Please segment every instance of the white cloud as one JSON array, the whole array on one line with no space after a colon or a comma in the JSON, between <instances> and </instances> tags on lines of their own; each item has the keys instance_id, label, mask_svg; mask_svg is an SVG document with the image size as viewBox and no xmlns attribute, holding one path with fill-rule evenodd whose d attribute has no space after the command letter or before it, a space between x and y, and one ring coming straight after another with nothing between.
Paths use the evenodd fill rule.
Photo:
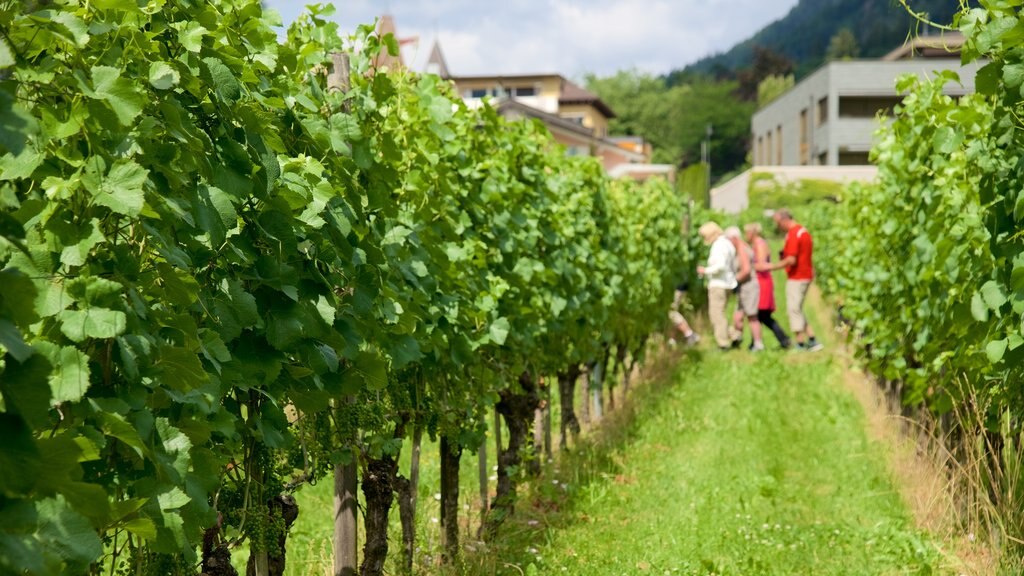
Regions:
<instances>
[{"instance_id":1,"label":"white cloud","mask_svg":"<svg viewBox=\"0 0 1024 576\"><path fill-rule=\"evenodd\" d=\"M367 22L387 11L394 15L400 37L419 36L419 43L406 48L407 59L421 68L435 39L439 39L452 72L458 74L557 72L575 78L587 73L606 75L618 70L635 68L657 74L666 73L718 51L725 50L786 13L798 0L502 0L490 3L468 0L394 0L384 3L367 0L348 0L339 4L336 18L345 30L353 30L357 24ZM267 5L280 11L286 23L294 19L302 9L300 3L289 0L266 0Z\"/></svg>"}]
</instances>

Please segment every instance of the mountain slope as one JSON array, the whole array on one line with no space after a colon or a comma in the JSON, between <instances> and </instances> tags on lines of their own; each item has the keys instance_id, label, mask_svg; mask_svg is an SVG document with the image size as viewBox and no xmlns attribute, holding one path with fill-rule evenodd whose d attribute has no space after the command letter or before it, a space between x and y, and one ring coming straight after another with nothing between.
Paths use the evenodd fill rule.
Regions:
<instances>
[{"instance_id":1,"label":"mountain slope","mask_svg":"<svg viewBox=\"0 0 1024 576\"><path fill-rule=\"evenodd\" d=\"M782 54L794 61L798 76L806 75L822 63L831 38L841 29L848 28L853 32L860 47L860 56L867 58L882 56L903 43L916 24L903 7L895 0L801 0L787 15L764 28L753 36L726 52L705 58L687 67L682 73L700 73L717 75L730 75L751 65L755 46L762 46ZM949 23L959 8L960 0L908 0L908 4L917 12L927 12L932 20L941 23Z\"/></svg>"}]
</instances>

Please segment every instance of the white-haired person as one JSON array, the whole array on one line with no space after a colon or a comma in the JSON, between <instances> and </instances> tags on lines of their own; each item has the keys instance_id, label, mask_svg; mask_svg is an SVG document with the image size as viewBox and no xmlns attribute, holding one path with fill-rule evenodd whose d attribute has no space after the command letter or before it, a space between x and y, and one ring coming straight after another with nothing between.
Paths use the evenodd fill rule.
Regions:
<instances>
[{"instance_id":1,"label":"white-haired person","mask_svg":"<svg viewBox=\"0 0 1024 576\"><path fill-rule=\"evenodd\" d=\"M698 274L706 277L708 294L709 315L717 345L722 350L729 350L731 345L728 320L726 316L726 309L729 293L733 291L737 285L735 274L735 265L736 251L732 242L725 237L720 226L712 221L700 226L699 233L705 245L710 246L710 252L706 266L699 266L697 270Z\"/></svg>"},{"instance_id":2,"label":"white-haired person","mask_svg":"<svg viewBox=\"0 0 1024 576\"><path fill-rule=\"evenodd\" d=\"M774 282L771 271L771 255L769 245L763 234L763 226L759 223L755 222L745 225L744 230L747 241L751 246L754 252L754 268L759 287L758 319L763 327L768 328L775 336L783 349L788 349L791 345L789 337L773 315L776 309L774 293Z\"/></svg>"},{"instance_id":3,"label":"white-haired person","mask_svg":"<svg viewBox=\"0 0 1024 576\"><path fill-rule=\"evenodd\" d=\"M736 252L736 276L737 286L736 291L738 303L733 318L732 330L730 334L732 347L736 348L741 345L743 334L743 320L746 319L749 326L752 338L751 351L758 352L765 350L763 341L761 324L758 317L758 309L760 294L759 284L754 274L754 252L750 245L743 240L742 233L738 227L730 226L724 231L724 235L732 242Z\"/></svg>"}]
</instances>

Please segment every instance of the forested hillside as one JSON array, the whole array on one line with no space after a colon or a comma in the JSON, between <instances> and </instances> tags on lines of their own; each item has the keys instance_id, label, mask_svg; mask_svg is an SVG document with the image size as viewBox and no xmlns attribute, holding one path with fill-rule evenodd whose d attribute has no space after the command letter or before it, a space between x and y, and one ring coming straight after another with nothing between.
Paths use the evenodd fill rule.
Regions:
<instances>
[{"instance_id":1,"label":"forested hillside","mask_svg":"<svg viewBox=\"0 0 1024 576\"><path fill-rule=\"evenodd\" d=\"M750 38L723 53L707 57L673 74L700 73L731 76L753 64L755 47L763 47L781 53L795 62L797 77L810 73L825 60L826 52L832 38L843 28L853 31L860 49L860 57L879 57L903 43L916 24L903 6L896 0L801 0L784 18L767 26ZM949 23L960 6L959 0L907 0L908 5L917 13L926 12L934 22Z\"/></svg>"}]
</instances>

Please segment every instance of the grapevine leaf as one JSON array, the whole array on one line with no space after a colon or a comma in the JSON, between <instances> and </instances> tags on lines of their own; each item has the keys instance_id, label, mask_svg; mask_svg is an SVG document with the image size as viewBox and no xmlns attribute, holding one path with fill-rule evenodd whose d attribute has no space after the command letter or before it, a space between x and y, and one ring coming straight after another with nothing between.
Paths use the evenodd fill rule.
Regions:
<instances>
[{"instance_id":1,"label":"grapevine leaf","mask_svg":"<svg viewBox=\"0 0 1024 576\"><path fill-rule=\"evenodd\" d=\"M77 302L83 302L94 305L101 305L103 301L112 296L119 295L124 291L124 287L121 283L95 276L84 276L71 280L66 283L67 294L74 298Z\"/></svg>"},{"instance_id":2,"label":"grapevine leaf","mask_svg":"<svg viewBox=\"0 0 1024 576\"><path fill-rule=\"evenodd\" d=\"M52 368L49 378L52 405L56 405L66 402L77 402L84 396L90 385L90 370L88 362L88 356L83 352L73 347L60 347L48 342L39 341L34 343L34 347L50 361Z\"/></svg>"},{"instance_id":3,"label":"grapevine leaf","mask_svg":"<svg viewBox=\"0 0 1024 576\"><path fill-rule=\"evenodd\" d=\"M85 230L80 230L77 243L66 245L63 250L60 257L60 261L67 266L79 266L83 265L93 248L106 240L101 232L98 219L93 219L85 225Z\"/></svg>"},{"instance_id":4,"label":"grapevine leaf","mask_svg":"<svg viewBox=\"0 0 1024 576\"><path fill-rule=\"evenodd\" d=\"M197 53L201 51L203 38L208 32L208 30L194 21L190 21L178 28L178 41L187 51Z\"/></svg>"},{"instance_id":5,"label":"grapevine leaf","mask_svg":"<svg viewBox=\"0 0 1024 576\"><path fill-rule=\"evenodd\" d=\"M138 12L139 8L137 0L91 0L92 5L100 9L107 10L112 10L128 12Z\"/></svg>"},{"instance_id":6,"label":"grapevine leaf","mask_svg":"<svg viewBox=\"0 0 1024 576\"><path fill-rule=\"evenodd\" d=\"M30 146L25 146L19 154L8 153L0 157L0 181L8 181L29 178L33 173L42 163L44 159L44 155Z\"/></svg>"},{"instance_id":7,"label":"grapevine leaf","mask_svg":"<svg viewBox=\"0 0 1024 576\"><path fill-rule=\"evenodd\" d=\"M510 324L507 318L502 317L493 322L490 326L489 331L490 336L493 342L500 346L504 345L510 330Z\"/></svg>"},{"instance_id":8,"label":"grapevine leaf","mask_svg":"<svg viewBox=\"0 0 1024 576\"><path fill-rule=\"evenodd\" d=\"M107 411L99 411L101 426L102 430L106 435L117 439L133 449L141 457L146 449L146 448L137 430L120 414Z\"/></svg>"},{"instance_id":9,"label":"grapevine leaf","mask_svg":"<svg viewBox=\"0 0 1024 576\"><path fill-rule=\"evenodd\" d=\"M5 39L0 38L0 70L14 66L16 62L13 52L11 50L9 45Z\"/></svg>"},{"instance_id":10,"label":"grapevine leaf","mask_svg":"<svg viewBox=\"0 0 1024 576\"><path fill-rule=\"evenodd\" d=\"M157 499L161 509L165 511L177 509L187 505L192 499L178 487L173 487L168 491L160 494Z\"/></svg>"},{"instance_id":11,"label":"grapevine leaf","mask_svg":"<svg viewBox=\"0 0 1024 576\"><path fill-rule=\"evenodd\" d=\"M99 558L103 552L103 544L93 527L85 517L71 509L63 496L38 501L37 507L40 517L44 519L40 524L37 535L46 547L54 549L61 558L74 565L84 566Z\"/></svg>"},{"instance_id":12,"label":"grapevine leaf","mask_svg":"<svg viewBox=\"0 0 1024 576\"><path fill-rule=\"evenodd\" d=\"M419 345L415 338L410 335L404 335L396 340L390 349L393 365L393 369L398 370L416 361L420 360L423 356Z\"/></svg>"},{"instance_id":13,"label":"grapevine leaf","mask_svg":"<svg viewBox=\"0 0 1024 576\"><path fill-rule=\"evenodd\" d=\"M989 318L989 310L980 292L976 292L972 297L971 306L972 317L979 322L987 322Z\"/></svg>"},{"instance_id":14,"label":"grapevine leaf","mask_svg":"<svg viewBox=\"0 0 1024 576\"><path fill-rule=\"evenodd\" d=\"M981 287L981 293L986 305L993 311L997 311L1006 304L1007 298L1003 287L995 281L990 281Z\"/></svg>"},{"instance_id":15,"label":"grapevine leaf","mask_svg":"<svg viewBox=\"0 0 1024 576\"><path fill-rule=\"evenodd\" d=\"M53 367L48 357L42 352L48 343L36 342L35 349L41 353L34 354L24 362L7 363L0 381L0 394L3 398L7 412L16 412L33 428L41 428L50 425L49 411L51 406L51 393L49 381Z\"/></svg>"},{"instance_id":16,"label":"grapevine leaf","mask_svg":"<svg viewBox=\"0 0 1024 576\"><path fill-rule=\"evenodd\" d=\"M16 103L15 96L4 87L0 85L0 152L9 152L13 154L21 154L25 147L27 137L36 133L38 129L38 124L34 117L29 114Z\"/></svg>"},{"instance_id":17,"label":"grapevine leaf","mask_svg":"<svg viewBox=\"0 0 1024 576\"><path fill-rule=\"evenodd\" d=\"M95 99L105 101L110 107L122 125L128 126L142 111L145 104L145 100L142 94L131 80L121 77L121 71L116 68L105 66L95 66L91 69L93 89L85 89L86 95Z\"/></svg>"},{"instance_id":18,"label":"grapevine leaf","mask_svg":"<svg viewBox=\"0 0 1024 576\"><path fill-rule=\"evenodd\" d=\"M88 308L80 310L66 310L60 313L59 318L61 322L61 332L74 342L79 343L89 338L105 339L117 337L125 332L127 318L125 312L101 308Z\"/></svg>"},{"instance_id":19,"label":"grapevine leaf","mask_svg":"<svg viewBox=\"0 0 1024 576\"><path fill-rule=\"evenodd\" d=\"M153 521L148 518L137 518L124 522L121 526L126 530L136 536L144 540L154 540L157 536L157 530Z\"/></svg>"},{"instance_id":20,"label":"grapevine leaf","mask_svg":"<svg viewBox=\"0 0 1024 576\"><path fill-rule=\"evenodd\" d=\"M161 370L166 385L176 390L186 391L201 386L207 382L209 378L197 354L185 348L165 346L160 349L159 359L157 364Z\"/></svg>"},{"instance_id":21,"label":"grapevine leaf","mask_svg":"<svg viewBox=\"0 0 1024 576\"><path fill-rule=\"evenodd\" d=\"M0 318L0 345L4 348L19 362L23 362L29 358L35 351L25 343L21 334L17 327L7 319Z\"/></svg>"},{"instance_id":22,"label":"grapevine leaf","mask_svg":"<svg viewBox=\"0 0 1024 576\"><path fill-rule=\"evenodd\" d=\"M216 94L227 103L232 103L240 97L241 93L241 86L230 69L220 60L214 57L203 58L204 68L204 78L213 85Z\"/></svg>"},{"instance_id":23,"label":"grapevine leaf","mask_svg":"<svg viewBox=\"0 0 1024 576\"><path fill-rule=\"evenodd\" d=\"M106 491L99 485L85 482L72 481L62 484L60 491L74 509L88 518L97 526L102 526L109 520L110 510L109 501Z\"/></svg>"},{"instance_id":24,"label":"grapevine leaf","mask_svg":"<svg viewBox=\"0 0 1024 576\"><path fill-rule=\"evenodd\" d=\"M24 494L29 492L33 487L40 468L40 456L32 435L32 431L20 417L7 413L0 413L0 438L3 438L4 449L0 451L0 492L7 494Z\"/></svg>"},{"instance_id":25,"label":"grapevine leaf","mask_svg":"<svg viewBox=\"0 0 1024 576\"><path fill-rule=\"evenodd\" d=\"M387 384L387 365L384 359L376 352L368 350L359 352L356 358L348 368L343 372L342 378L343 394L355 394L362 388L369 390L379 390L385 388Z\"/></svg>"},{"instance_id":26,"label":"grapevine leaf","mask_svg":"<svg viewBox=\"0 0 1024 576\"><path fill-rule=\"evenodd\" d=\"M116 162L111 168L107 176L102 181L97 190L95 186L90 187L95 202L100 205L105 206L117 213L136 218L141 213L144 203L144 185L148 178L149 172L132 160Z\"/></svg>"},{"instance_id":27,"label":"grapevine leaf","mask_svg":"<svg viewBox=\"0 0 1024 576\"><path fill-rule=\"evenodd\" d=\"M64 27L71 35L68 39L79 48L83 48L88 44L90 37L87 24L71 12L61 11L53 15L50 20Z\"/></svg>"},{"instance_id":28,"label":"grapevine leaf","mask_svg":"<svg viewBox=\"0 0 1024 576\"><path fill-rule=\"evenodd\" d=\"M993 341L986 346L986 353L990 362L994 364L997 364L1001 362L1007 350L1009 342L1005 339Z\"/></svg>"},{"instance_id":29,"label":"grapevine leaf","mask_svg":"<svg viewBox=\"0 0 1024 576\"><path fill-rule=\"evenodd\" d=\"M150 64L149 73L149 81L150 85L159 90L167 90L179 84L180 78L179 72L166 62L154 62Z\"/></svg>"}]
</instances>

